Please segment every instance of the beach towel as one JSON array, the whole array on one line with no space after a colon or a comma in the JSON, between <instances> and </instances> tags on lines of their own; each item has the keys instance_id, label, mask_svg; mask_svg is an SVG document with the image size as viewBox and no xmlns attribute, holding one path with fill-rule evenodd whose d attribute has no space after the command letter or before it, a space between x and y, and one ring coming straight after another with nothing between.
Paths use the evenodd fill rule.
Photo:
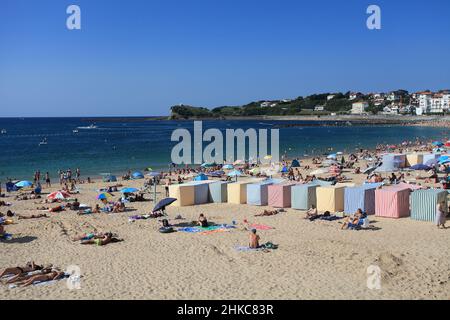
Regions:
<instances>
[{"instance_id":1,"label":"beach towel","mask_svg":"<svg viewBox=\"0 0 450 320\"><path fill-rule=\"evenodd\" d=\"M255 252L264 250L264 248L251 248L247 246L236 246L235 249L236 251L243 252Z\"/></svg>"},{"instance_id":2,"label":"beach towel","mask_svg":"<svg viewBox=\"0 0 450 320\"><path fill-rule=\"evenodd\" d=\"M37 281L32 284L34 286L42 286L51 285L56 283L62 280L66 279L70 277L70 274L66 273L65 273L63 277L57 280L46 281L42 282ZM13 289L19 287L17 284L11 284L7 287L9 287L9 289Z\"/></svg>"},{"instance_id":3,"label":"beach towel","mask_svg":"<svg viewBox=\"0 0 450 320\"><path fill-rule=\"evenodd\" d=\"M197 233L202 231L202 230L196 227L182 227L184 228L179 228L178 231L182 232L193 233Z\"/></svg>"},{"instance_id":4,"label":"beach towel","mask_svg":"<svg viewBox=\"0 0 450 320\"><path fill-rule=\"evenodd\" d=\"M276 228L274 228L266 225L260 224L253 224L249 225L250 230L251 229L262 230L271 230Z\"/></svg>"}]
</instances>

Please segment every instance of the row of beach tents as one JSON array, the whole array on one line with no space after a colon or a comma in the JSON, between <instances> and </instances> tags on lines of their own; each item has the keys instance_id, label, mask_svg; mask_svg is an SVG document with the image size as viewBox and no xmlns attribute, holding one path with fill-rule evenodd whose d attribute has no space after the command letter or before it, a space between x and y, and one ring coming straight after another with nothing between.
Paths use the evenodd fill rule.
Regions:
<instances>
[{"instance_id":1,"label":"row of beach tents","mask_svg":"<svg viewBox=\"0 0 450 320\"><path fill-rule=\"evenodd\" d=\"M176 185L170 185L169 190L170 197L178 199L173 206L189 206L210 203L246 204L256 206L270 206L276 208L291 208L304 211L309 209L312 205L316 206L319 212L328 211L332 213L343 212L350 215L360 208L368 214L389 218L397 218L410 217L415 220L428 221L433 221L435 217L437 204L444 200L447 204L447 191L440 189L422 189L415 185L403 183L391 186L382 186L382 184L369 184L357 185L350 183L332 185L328 182L317 180L308 184L298 184L279 179L266 179L235 182L215 181L197 181Z\"/></svg>"}]
</instances>

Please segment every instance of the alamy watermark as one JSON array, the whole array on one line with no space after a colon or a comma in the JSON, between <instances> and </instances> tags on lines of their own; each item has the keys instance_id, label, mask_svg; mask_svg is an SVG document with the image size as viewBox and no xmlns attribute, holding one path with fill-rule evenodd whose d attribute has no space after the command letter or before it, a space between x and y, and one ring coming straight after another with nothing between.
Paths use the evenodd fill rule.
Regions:
<instances>
[{"instance_id":1,"label":"alamy watermark","mask_svg":"<svg viewBox=\"0 0 450 320\"><path fill-rule=\"evenodd\" d=\"M77 5L71 5L67 7L66 12L69 16L66 21L66 25L67 29L72 30L81 30L81 8Z\"/></svg>"},{"instance_id":2,"label":"alamy watermark","mask_svg":"<svg viewBox=\"0 0 450 320\"><path fill-rule=\"evenodd\" d=\"M381 290L381 269L379 266L375 265L370 265L367 269L367 275L368 275L366 283L367 284L367 288L371 290Z\"/></svg>"},{"instance_id":3,"label":"alamy watermark","mask_svg":"<svg viewBox=\"0 0 450 320\"><path fill-rule=\"evenodd\" d=\"M171 136L171 142L179 142L173 148L171 154L171 159L174 164L192 164L211 163L222 164L226 162L231 163L238 160L264 164L275 163L279 162L279 129L270 129L270 156L268 150L269 129L258 129L250 128L245 131L242 129L225 129L225 139L222 131L216 128L211 128L203 132L203 125L202 121L194 121L193 139L190 131L186 129L175 129ZM203 142L209 142L204 149Z\"/></svg>"},{"instance_id":4,"label":"alamy watermark","mask_svg":"<svg viewBox=\"0 0 450 320\"><path fill-rule=\"evenodd\" d=\"M66 274L70 274L69 275L66 281L66 285L69 290L77 290L81 289L81 269L79 266L75 265L69 265L66 270Z\"/></svg>"},{"instance_id":5,"label":"alamy watermark","mask_svg":"<svg viewBox=\"0 0 450 320\"><path fill-rule=\"evenodd\" d=\"M381 28L381 8L377 5L370 5L367 9L366 13L370 15L367 19L366 24L368 29L371 30L380 30Z\"/></svg>"}]
</instances>

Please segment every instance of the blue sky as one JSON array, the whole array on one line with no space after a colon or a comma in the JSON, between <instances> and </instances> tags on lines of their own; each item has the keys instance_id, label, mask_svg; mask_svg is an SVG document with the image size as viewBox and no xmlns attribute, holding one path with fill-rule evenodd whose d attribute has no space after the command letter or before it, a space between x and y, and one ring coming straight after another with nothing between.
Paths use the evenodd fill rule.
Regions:
<instances>
[{"instance_id":1,"label":"blue sky","mask_svg":"<svg viewBox=\"0 0 450 320\"><path fill-rule=\"evenodd\" d=\"M296 97L313 93L355 90L366 92L399 89L418 90L427 89L436 90L450 87L450 20L448 16L450 2L446 0L412 1L319 0L315 1L287 0L130 0L126 1L88 0L0 0L0 116L49 116L166 115L171 105L182 103L208 107L243 104L254 100ZM373 31L366 29L366 9L371 4L380 5L382 12L382 30ZM66 8L71 4L79 5L82 12L82 30L70 31L66 28Z\"/></svg>"}]
</instances>

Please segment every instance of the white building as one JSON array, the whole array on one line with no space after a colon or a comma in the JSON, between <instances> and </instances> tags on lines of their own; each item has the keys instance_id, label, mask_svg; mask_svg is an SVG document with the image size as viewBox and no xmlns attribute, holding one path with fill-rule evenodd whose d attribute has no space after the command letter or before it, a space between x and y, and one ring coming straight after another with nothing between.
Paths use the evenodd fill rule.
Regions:
<instances>
[{"instance_id":1,"label":"white building","mask_svg":"<svg viewBox=\"0 0 450 320\"><path fill-rule=\"evenodd\" d=\"M430 112L431 106L431 100L433 95L432 92L428 91L423 91L425 92L418 92L417 94L417 98L419 103L418 107L422 110L422 114L424 114Z\"/></svg>"},{"instance_id":2,"label":"white building","mask_svg":"<svg viewBox=\"0 0 450 320\"><path fill-rule=\"evenodd\" d=\"M314 111L324 111L325 110L324 106L316 106L314 109Z\"/></svg>"},{"instance_id":3,"label":"white building","mask_svg":"<svg viewBox=\"0 0 450 320\"><path fill-rule=\"evenodd\" d=\"M366 113L366 109L368 108L369 104L366 102L355 102L357 103L353 103L352 106L351 114L362 114Z\"/></svg>"},{"instance_id":4,"label":"white building","mask_svg":"<svg viewBox=\"0 0 450 320\"><path fill-rule=\"evenodd\" d=\"M426 92L421 92L417 93L418 108L422 109L422 114L429 113L441 113L449 111L450 107L450 91L441 91L435 94L429 91L424 91Z\"/></svg>"},{"instance_id":5,"label":"white building","mask_svg":"<svg viewBox=\"0 0 450 320\"><path fill-rule=\"evenodd\" d=\"M400 97L394 92L390 92L387 96L387 100L390 101L396 101L400 99Z\"/></svg>"}]
</instances>

